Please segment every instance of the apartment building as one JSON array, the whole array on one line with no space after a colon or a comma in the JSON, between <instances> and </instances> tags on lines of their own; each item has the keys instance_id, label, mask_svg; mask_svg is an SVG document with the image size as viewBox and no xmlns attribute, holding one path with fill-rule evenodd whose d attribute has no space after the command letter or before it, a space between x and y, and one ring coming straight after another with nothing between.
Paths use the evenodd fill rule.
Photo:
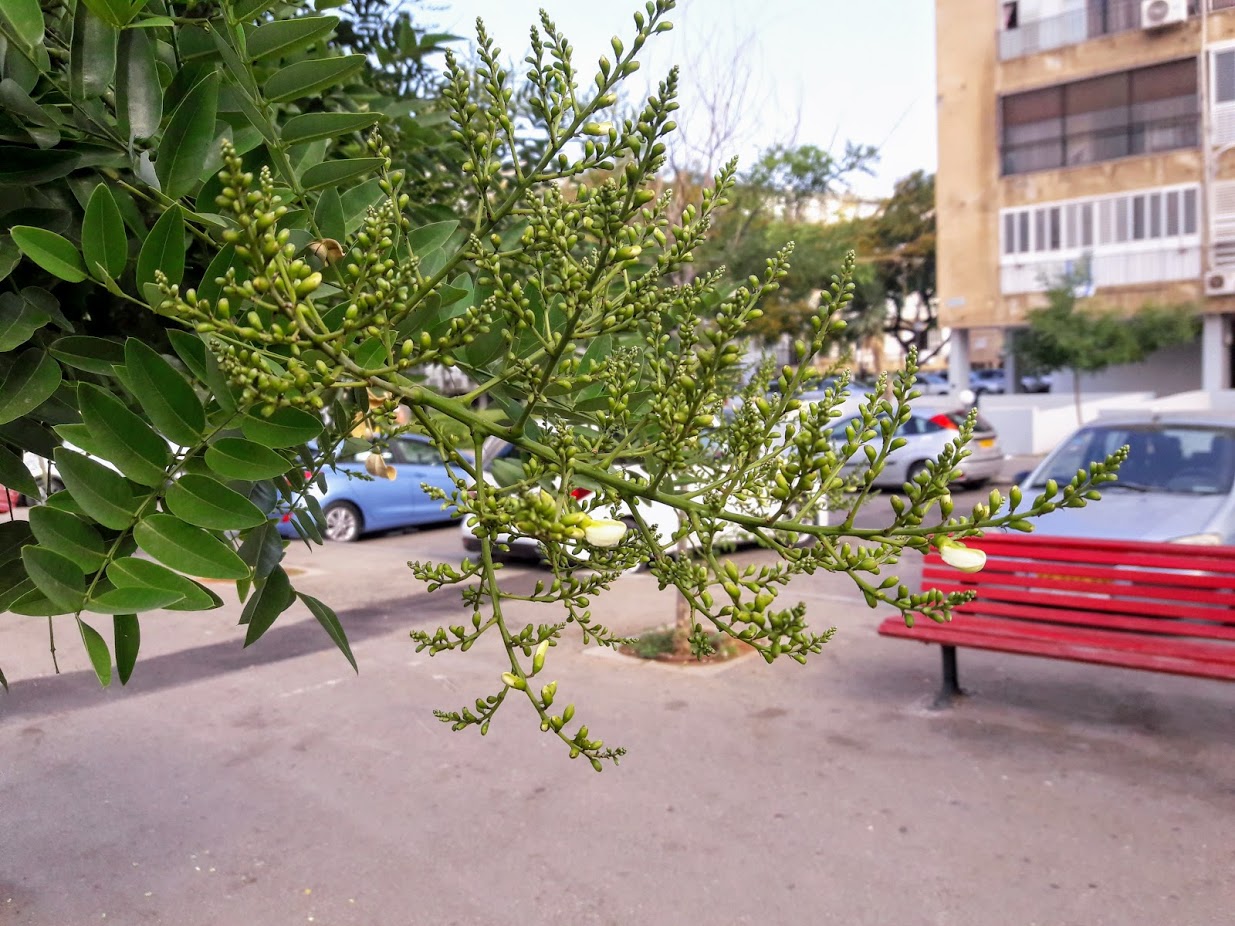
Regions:
<instances>
[{"instance_id":1,"label":"apartment building","mask_svg":"<svg viewBox=\"0 0 1235 926\"><path fill-rule=\"evenodd\" d=\"M939 146L937 189L940 324L953 328L952 380L965 383L974 354L971 333L993 326L1012 336L1052 280L1074 267L1088 265L1092 294L1104 304L1130 311L1147 303L1190 306L1203 316L1203 335L1191 353L1173 354L1173 385L1214 390L1232 387L1232 316L1235 304L1235 0L936 0Z\"/></svg>"}]
</instances>

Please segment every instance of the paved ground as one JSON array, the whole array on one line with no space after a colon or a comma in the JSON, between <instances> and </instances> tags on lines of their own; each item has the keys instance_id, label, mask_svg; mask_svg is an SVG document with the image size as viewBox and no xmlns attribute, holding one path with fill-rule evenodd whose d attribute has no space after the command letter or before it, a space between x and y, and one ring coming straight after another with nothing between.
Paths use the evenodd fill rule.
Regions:
<instances>
[{"instance_id":1,"label":"paved ground","mask_svg":"<svg viewBox=\"0 0 1235 926\"><path fill-rule=\"evenodd\" d=\"M488 737L452 733L429 713L496 689L499 667L482 652L432 658L415 655L405 633L456 614L455 601L411 589L405 559L460 554L454 528L292 554L302 587L339 603L363 670L357 678L306 614L281 622L253 650L242 651L234 611L146 620L143 659L129 688L100 692L66 626L61 631L61 676L51 676L43 625L7 615L0 624L0 660L14 685L0 701L0 924L458 924L865 924L1195 926L1232 923L1235 890L1235 685L964 651L960 671L973 696L948 713L925 709L939 678L936 651L875 636L877 620L837 577L816 577L793 587L817 622L841 628L827 652L805 667L744 659L721 668L670 668L590 655L573 646L555 655L549 671L596 733L631 750L621 767L599 775L567 758L519 706L500 715ZM602 620L631 632L670 616L674 599L647 576L628 576L596 609ZM531 567L511 567L511 581L527 585L540 575Z\"/></svg>"}]
</instances>

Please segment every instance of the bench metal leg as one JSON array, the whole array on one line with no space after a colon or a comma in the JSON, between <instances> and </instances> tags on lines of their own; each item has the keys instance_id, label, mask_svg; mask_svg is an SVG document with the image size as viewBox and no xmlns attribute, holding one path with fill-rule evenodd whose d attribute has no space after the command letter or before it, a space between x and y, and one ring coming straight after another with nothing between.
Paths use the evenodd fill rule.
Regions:
<instances>
[{"instance_id":1,"label":"bench metal leg","mask_svg":"<svg viewBox=\"0 0 1235 926\"><path fill-rule=\"evenodd\" d=\"M956 650L955 646L947 645L941 645L943 676L941 689L932 707L936 709L941 709L951 706L955 699L966 694L959 685Z\"/></svg>"}]
</instances>

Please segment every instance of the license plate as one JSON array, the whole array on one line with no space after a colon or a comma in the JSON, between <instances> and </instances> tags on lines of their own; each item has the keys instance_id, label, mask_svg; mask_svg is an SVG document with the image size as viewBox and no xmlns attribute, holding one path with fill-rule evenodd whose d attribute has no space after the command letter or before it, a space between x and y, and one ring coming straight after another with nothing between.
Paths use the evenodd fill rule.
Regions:
<instances>
[{"instance_id":1,"label":"license plate","mask_svg":"<svg viewBox=\"0 0 1235 926\"><path fill-rule=\"evenodd\" d=\"M989 449L993 447L996 442L994 438L984 439L979 440L979 446L983 449Z\"/></svg>"}]
</instances>

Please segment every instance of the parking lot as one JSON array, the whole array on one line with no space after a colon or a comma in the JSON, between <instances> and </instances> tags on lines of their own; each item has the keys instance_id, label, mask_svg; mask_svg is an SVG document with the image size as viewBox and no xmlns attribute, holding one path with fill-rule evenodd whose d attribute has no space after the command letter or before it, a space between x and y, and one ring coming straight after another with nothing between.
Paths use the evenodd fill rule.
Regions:
<instances>
[{"instance_id":1,"label":"parking lot","mask_svg":"<svg viewBox=\"0 0 1235 926\"><path fill-rule=\"evenodd\" d=\"M291 611L251 650L242 650L236 607L205 614L165 614L143 620L143 657L128 688L100 691L66 622L59 630L60 677L52 674L45 622L8 615L0 628L0 658L13 690L0 698L0 923L333 924L676 924L696 920L719 924L1217 924L1230 922L1235 876L1235 685L962 650L959 671L972 696L947 712L928 709L940 673L937 650L876 637L880 613L868 610L842 577L815 575L791 586L815 622L840 628L835 640L807 666L745 658L717 667L668 667L566 646L555 648L546 671L596 735L630 750L621 766L598 776L539 731L529 710L508 704L487 737L451 733L430 711L459 708L498 688L501 664L484 651L431 658L414 653L407 630L448 621L460 609L456 598L414 588L405 561L461 556L457 527L446 527L291 553L297 585L338 607L362 668L356 677L307 612ZM599 621L628 633L671 619L674 601L649 575L631 575L595 608ZM535 565L509 565L508 582L527 587L544 574ZM517 618L543 621L545 613L525 604Z\"/></svg>"}]
</instances>

